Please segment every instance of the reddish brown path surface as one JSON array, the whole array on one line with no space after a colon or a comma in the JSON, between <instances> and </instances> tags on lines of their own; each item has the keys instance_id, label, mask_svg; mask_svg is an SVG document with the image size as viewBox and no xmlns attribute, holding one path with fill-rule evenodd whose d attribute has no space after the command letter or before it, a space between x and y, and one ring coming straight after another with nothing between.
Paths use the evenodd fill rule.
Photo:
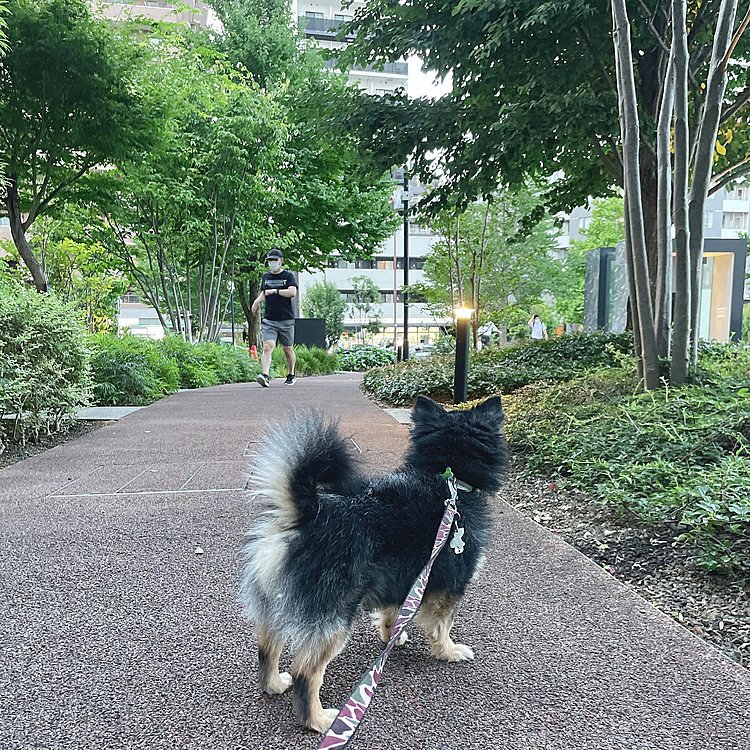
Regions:
<instances>
[{"instance_id":1,"label":"reddish brown path surface","mask_svg":"<svg viewBox=\"0 0 750 750\"><path fill-rule=\"evenodd\" d=\"M236 603L237 549L253 514L244 489L248 452L269 419L283 420L292 408L317 407L340 419L373 474L397 467L408 431L361 395L358 376L337 376L299 379L295 386L243 384L180 393L69 443L0 471L0 746L1 750L165 748L207 750L314 748L318 739L293 724L289 694L271 698L257 691L254 638ZM431 659L418 632L389 659L381 686L353 747L388 750L412 748L441 750L549 748L572 750L750 750L750 673L686 632L553 535L498 501L493 542L483 573L460 606L454 633L476 651L475 662L451 666ZM381 648L363 615L350 645L330 666L322 693L324 704L339 705Z\"/></svg>"}]
</instances>

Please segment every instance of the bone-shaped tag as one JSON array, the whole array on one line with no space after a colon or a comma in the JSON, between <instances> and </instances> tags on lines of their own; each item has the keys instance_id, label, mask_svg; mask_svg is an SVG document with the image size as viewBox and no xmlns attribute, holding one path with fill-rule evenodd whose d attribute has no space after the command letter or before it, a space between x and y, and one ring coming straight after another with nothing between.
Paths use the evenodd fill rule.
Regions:
<instances>
[{"instance_id":1,"label":"bone-shaped tag","mask_svg":"<svg viewBox=\"0 0 750 750\"><path fill-rule=\"evenodd\" d=\"M465 547L465 543L463 539L463 536L465 529L461 527L457 526L449 546L453 549L455 554L462 554Z\"/></svg>"}]
</instances>

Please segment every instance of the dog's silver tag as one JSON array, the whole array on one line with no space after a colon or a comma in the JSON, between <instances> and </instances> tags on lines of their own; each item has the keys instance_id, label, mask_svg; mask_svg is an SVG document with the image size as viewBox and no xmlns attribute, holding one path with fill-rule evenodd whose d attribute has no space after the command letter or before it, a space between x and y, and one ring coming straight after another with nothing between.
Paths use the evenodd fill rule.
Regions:
<instances>
[{"instance_id":1,"label":"dog's silver tag","mask_svg":"<svg viewBox=\"0 0 750 750\"><path fill-rule=\"evenodd\" d=\"M458 555L463 553L465 547L465 543L463 539L463 536L465 529L457 525L452 539L450 543L450 547L454 550L454 553Z\"/></svg>"}]
</instances>

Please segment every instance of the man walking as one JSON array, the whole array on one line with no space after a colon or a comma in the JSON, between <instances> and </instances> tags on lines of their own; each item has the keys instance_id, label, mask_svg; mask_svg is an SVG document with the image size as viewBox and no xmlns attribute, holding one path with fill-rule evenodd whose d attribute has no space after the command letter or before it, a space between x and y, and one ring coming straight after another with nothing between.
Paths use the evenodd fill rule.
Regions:
<instances>
[{"instance_id":1,"label":"man walking","mask_svg":"<svg viewBox=\"0 0 750 750\"><path fill-rule=\"evenodd\" d=\"M296 381L295 375L294 330L294 314L291 300L297 295L297 283L292 273L282 269L283 256L280 250L271 248L266 258L270 271L263 274L260 293L251 306L252 313L257 315L262 301L264 301L264 314L261 325L262 350L261 361L261 373L256 377L261 386L268 387L271 379L269 374L273 349L278 341L285 354L288 367L288 374L285 381L285 385L293 385Z\"/></svg>"}]
</instances>

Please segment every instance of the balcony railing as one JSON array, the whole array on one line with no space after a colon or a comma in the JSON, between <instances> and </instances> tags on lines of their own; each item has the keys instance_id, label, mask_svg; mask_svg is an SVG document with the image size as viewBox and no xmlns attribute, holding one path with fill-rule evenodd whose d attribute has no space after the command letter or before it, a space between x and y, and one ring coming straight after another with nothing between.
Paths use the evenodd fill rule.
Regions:
<instances>
[{"instance_id":1,"label":"balcony railing","mask_svg":"<svg viewBox=\"0 0 750 750\"><path fill-rule=\"evenodd\" d=\"M304 16L299 16L298 18L301 26L306 34L319 37L334 38L337 36L339 28L347 21L333 19L319 18L312 18ZM344 41L352 41L354 36L345 36Z\"/></svg>"},{"instance_id":2,"label":"balcony railing","mask_svg":"<svg viewBox=\"0 0 750 750\"><path fill-rule=\"evenodd\" d=\"M351 66L351 70L359 71L374 72L376 73L381 72L385 74L394 75L408 76L408 63L404 62L391 62L383 64L382 71L372 65L365 66L357 65ZM334 68L337 64L337 58L331 58L325 62L325 67Z\"/></svg>"}]
</instances>

